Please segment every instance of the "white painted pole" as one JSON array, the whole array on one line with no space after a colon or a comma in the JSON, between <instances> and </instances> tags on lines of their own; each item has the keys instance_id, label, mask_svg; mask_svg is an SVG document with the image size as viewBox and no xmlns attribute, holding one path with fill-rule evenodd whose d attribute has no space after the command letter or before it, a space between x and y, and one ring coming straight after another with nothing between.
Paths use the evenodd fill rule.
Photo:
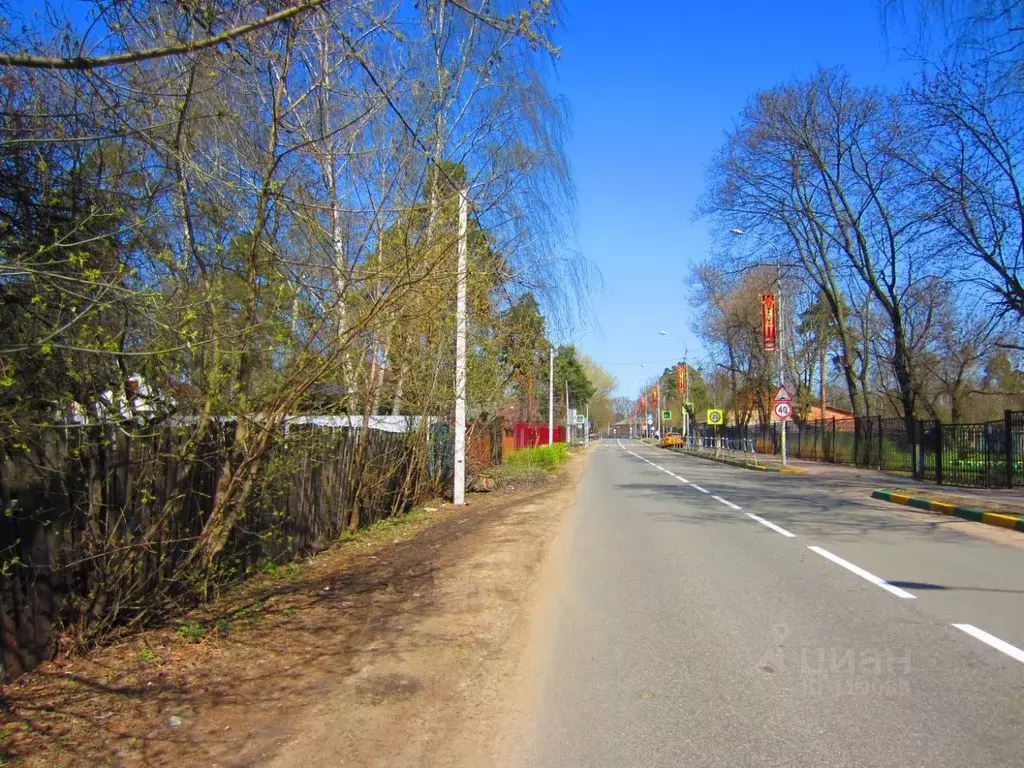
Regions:
<instances>
[{"instance_id":1,"label":"white painted pole","mask_svg":"<svg viewBox=\"0 0 1024 768\"><path fill-rule=\"evenodd\" d=\"M549 416L548 421L549 435L548 445L553 444L554 418L554 383L553 379L554 369L554 347L552 346L550 350L549 363Z\"/></svg>"},{"instance_id":2,"label":"white painted pole","mask_svg":"<svg viewBox=\"0 0 1024 768\"><path fill-rule=\"evenodd\" d=\"M566 379L565 386L565 395L566 417L566 428L565 441L567 445L571 444L571 429L569 409L569 391L568 382Z\"/></svg>"},{"instance_id":3,"label":"white painted pole","mask_svg":"<svg viewBox=\"0 0 1024 768\"><path fill-rule=\"evenodd\" d=\"M778 302L776 316L779 354L780 376L780 386L784 386L784 341L782 320L783 314L782 279L781 260L778 264ZM781 439L780 443L781 453L781 462L783 467L787 466L787 445L786 443L787 423L785 419L780 419L781 433Z\"/></svg>"},{"instance_id":4,"label":"white painted pole","mask_svg":"<svg viewBox=\"0 0 1024 768\"><path fill-rule=\"evenodd\" d=\"M657 386L657 398L659 433L659 439L664 437L664 425L662 417L663 413L663 406L660 387L660 377Z\"/></svg>"},{"instance_id":5,"label":"white painted pole","mask_svg":"<svg viewBox=\"0 0 1024 768\"><path fill-rule=\"evenodd\" d=\"M685 392L684 403L690 401L689 384L690 380L689 375L689 371L690 365L688 359L688 348L686 349L685 372ZM688 442L690 435L690 418L689 409L684 405L684 437Z\"/></svg>"},{"instance_id":6,"label":"white painted pole","mask_svg":"<svg viewBox=\"0 0 1024 768\"><path fill-rule=\"evenodd\" d=\"M457 263L456 351L455 388L454 482L453 497L454 504L462 506L465 502L466 464L465 458L466 422L466 344L467 322L466 318L467 300L467 228L468 208L467 191L463 188L459 192Z\"/></svg>"}]
</instances>

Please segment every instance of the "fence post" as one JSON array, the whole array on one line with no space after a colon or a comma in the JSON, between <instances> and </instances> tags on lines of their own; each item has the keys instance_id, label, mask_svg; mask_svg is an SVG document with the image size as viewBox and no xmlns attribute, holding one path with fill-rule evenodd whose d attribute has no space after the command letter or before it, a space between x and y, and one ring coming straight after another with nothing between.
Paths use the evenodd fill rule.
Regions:
<instances>
[{"instance_id":1,"label":"fence post","mask_svg":"<svg viewBox=\"0 0 1024 768\"><path fill-rule=\"evenodd\" d=\"M836 418L834 415L832 418L832 423L831 458L831 463L836 463Z\"/></svg>"},{"instance_id":2,"label":"fence post","mask_svg":"<svg viewBox=\"0 0 1024 768\"><path fill-rule=\"evenodd\" d=\"M939 486L943 484L943 426L940 422L936 422L935 427L936 438L935 443L936 467L936 482Z\"/></svg>"},{"instance_id":3,"label":"fence post","mask_svg":"<svg viewBox=\"0 0 1024 768\"><path fill-rule=\"evenodd\" d=\"M1006 488L1013 488L1014 474L1014 458L1012 426L1012 411L1007 408L1004 412L1004 449L1006 465Z\"/></svg>"},{"instance_id":4,"label":"fence post","mask_svg":"<svg viewBox=\"0 0 1024 768\"><path fill-rule=\"evenodd\" d=\"M912 477L916 479L923 479L924 475L923 455L923 451L921 447L922 437L922 419L916 419L912 425L912 432L908 437Z\"/></svg>"},{"instance_id":5,"label":"fence post","mask_svg":"<svg viewBox=\"0 0 1024 768\"><path fill-rule=\"evenodd\" d=\"M878 442L878 469L883 470L883 445L882 430L883 424L881 414L877 418Z\"/></svg>"},{"instance_id":6,"label":"fence post","mask_svg":"<svg viewBox=\"0 0 1024 768\"><path fill-rule=\"evenodd\" d=\"M918 451L918 470L921 474L921 479L926 481L928 473L925 461L928 457L928 443L925 442L925 419L918 419L918 445L916 445L916 451Z\"/></svg>"}]
</instances>

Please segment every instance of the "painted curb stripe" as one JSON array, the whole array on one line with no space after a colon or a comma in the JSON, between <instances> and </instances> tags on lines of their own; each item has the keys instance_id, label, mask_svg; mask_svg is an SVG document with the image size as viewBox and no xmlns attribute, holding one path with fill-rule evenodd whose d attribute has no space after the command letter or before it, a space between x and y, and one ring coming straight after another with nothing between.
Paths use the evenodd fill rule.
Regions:
<instances>
[{"instance_id":1,"label":"painted curb stripe","mask_svg":"<svg viewBox=\"0 0 1024 768\"><path fill-rule=\"evenodd\" d=\"M1020 518L1013 516L1002 514L988 512L984 512L982 521L987 524L1005 528L1014 529Z\"/></svg>"},{"instance_id":2,"label":"painted curb stripe","mask_svg":"<svg viewBox=\"0 0 1024 768\"><path fill-rule=\"evenodd\" d=\"M956 506L947 503L928 500L923 498L913 497L882 490L876 490L871 493L872 498L954 516L968 520L1024 532L1024 517L984 511L976 508Z\"/></svg>"}]
</instances>

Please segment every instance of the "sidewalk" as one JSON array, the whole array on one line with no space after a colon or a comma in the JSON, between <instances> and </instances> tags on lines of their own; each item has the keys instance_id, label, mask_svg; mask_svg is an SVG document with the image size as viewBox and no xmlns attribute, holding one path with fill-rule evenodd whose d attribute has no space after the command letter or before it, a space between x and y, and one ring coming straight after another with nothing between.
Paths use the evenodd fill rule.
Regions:
<instances>
[{"instance_id":1,"label":"sidewalk","mask_svg":"<svg viewBox=\"0 0 1024 768\"><path fill-rule=\"evenodd\" d=\"M713 450L703 451L684 450L671 446L667 447L662 448L679 454L739 467L746 469L793 474L803 473L801 469L792 467L783 467L780 458L775 456L756 454L756 461L754 454L724 449L716 455Z\"/></svg>"}]
</instances>

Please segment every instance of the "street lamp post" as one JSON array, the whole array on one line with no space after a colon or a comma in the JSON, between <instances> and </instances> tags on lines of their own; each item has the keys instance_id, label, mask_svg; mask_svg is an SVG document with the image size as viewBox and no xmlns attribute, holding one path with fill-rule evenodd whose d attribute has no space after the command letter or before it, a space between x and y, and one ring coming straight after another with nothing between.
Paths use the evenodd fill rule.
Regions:
<instances>
[{"instance_id":1,"label":"street lamp post","mask_svg":"<svg viewBox=\"0 0 1024 768\"><path fill-rule=\"evenodd\" d=\"M689 372L690 366L688 356L688 344L684 338L668 334L666 330L660 330L659 334L666 337L678 340L683 342L684 348L685 386L685 397L689 399ZM684 400L683 409L683 426L684 438L689 439L690 416Z\"/></svg>"},{"instance_id":2,"label":"street lamp post","mask_svg":"<svg viewBox=\"0 0 1024 768\"><path fill-rule=\"evenodd\" d=\"M779 365L779 379L780 387L784 387L784 342L782 316L782 270L781 259L777 259L777 288L776 319L778 343ZM787 464L787 446L786 442L787 434L787 426L786 419L780 419L781 425L780 447L781 457L781 462L784 468ZM730 228L730 233L737 236L746 236L747 234L743 228Z\"/></svg>"}]
</instances>

